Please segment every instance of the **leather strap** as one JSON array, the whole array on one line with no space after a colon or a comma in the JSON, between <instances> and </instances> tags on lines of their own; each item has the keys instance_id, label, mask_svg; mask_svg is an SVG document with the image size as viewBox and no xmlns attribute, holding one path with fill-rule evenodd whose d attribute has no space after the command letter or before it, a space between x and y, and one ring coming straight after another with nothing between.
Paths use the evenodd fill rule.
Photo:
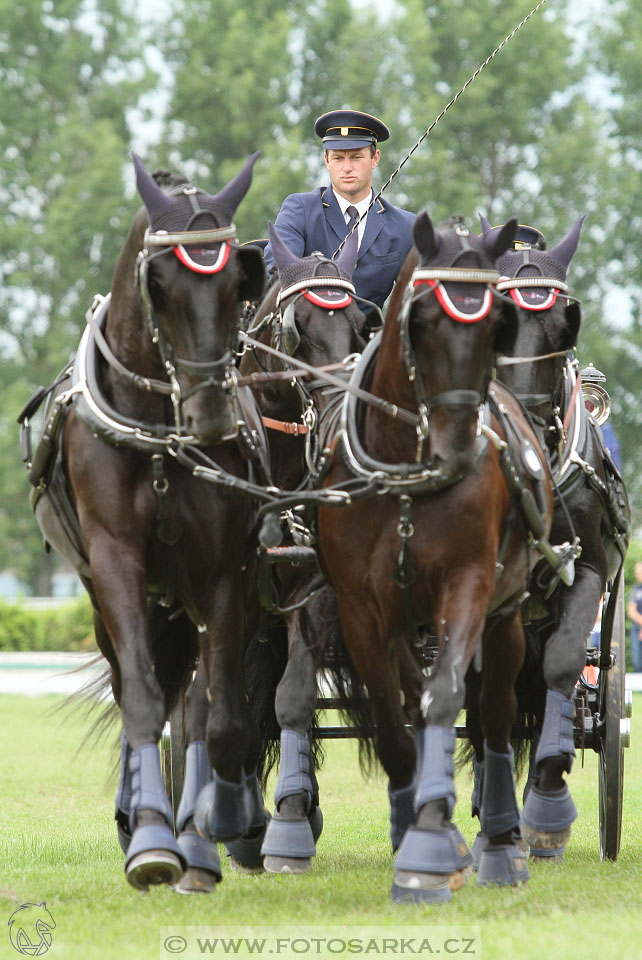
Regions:
<instances>
[{"instance_id":1,"label":"leather strap","mask_svg":"<svg viewBox=\"0 0 642 960\"><path fill-rule=\"evenodd\" d=\"M262 421L267 428L293 436L299 436L307 434L309 430L308 426L297 422L285 422L263 416Z\"/></svg>"}]
</instances>

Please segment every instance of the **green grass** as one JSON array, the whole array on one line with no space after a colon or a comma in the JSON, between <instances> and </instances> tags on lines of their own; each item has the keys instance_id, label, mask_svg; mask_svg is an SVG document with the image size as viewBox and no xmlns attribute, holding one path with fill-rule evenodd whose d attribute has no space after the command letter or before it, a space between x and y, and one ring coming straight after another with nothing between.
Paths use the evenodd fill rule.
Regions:
<instances>
[{"instance_id":1,"label":"green grass","mask_svg":"<svg viewBox=\"0 0 642 960\"><path fill-rule=\"evenodd\" d=\"M642 695L634 695L632 746L626 751L623 838L617 863L599 861L597 763L593 753L577 757L570 784L580 813L563 865L533 864L529 883L518 889L481 889L472 881L447 904L430 907L393 907L388 898L393 868L388 839L386 785L382 775L363 781L356 763L356 745L351 742L330 742L320 782L325 828L310 875L243 877L224 867L225 877L212 896L182 897L166 889L155 889L143 897L127 885L112 818L115 783L113 740L77 751L88 724L79 715L52 711L60 698L0 698L0 728L3 732L0 797L0 958L20 956L10 945L5 921L21 903L46 901L57 924L48 957L69 960L104 958L139 960L159 957L160 930L167 926L209 926L208 936L219 926L284 926L295 934L305 924L327 929L330 924L366 925L375 935L382 924L392 936L396 928L413 926L423 938L436 926L460 925L481 927L481 956L487 960L570 960L636 960L642 953ZM470 780L464 773L458 778L457 822L471 844L476 824L468 817Z\"/></svg>"}]
</instances>

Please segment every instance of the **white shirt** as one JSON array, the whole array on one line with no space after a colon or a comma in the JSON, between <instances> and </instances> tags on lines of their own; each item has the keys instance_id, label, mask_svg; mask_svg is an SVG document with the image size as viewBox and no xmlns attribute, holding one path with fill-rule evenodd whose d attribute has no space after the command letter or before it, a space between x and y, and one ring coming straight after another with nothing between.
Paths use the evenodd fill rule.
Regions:
<instances>
[{"instance_id":1,"label":"white shirt","mask_svg":"<svg viewBox=\"0 0 642 960\"><path fill-rule=\"evenodd\" d=\"M358 244L361 245L362 240L366 225L367 220L367 216L364 216L372 200L372 192L365 198L357 203L355 203L337 194L333 187L333 192L343 214L346 224L350 221L350 216L346 209L350 206L354 206L357 210L360 218L358 229Z\"/></svg>"}]
</instances>

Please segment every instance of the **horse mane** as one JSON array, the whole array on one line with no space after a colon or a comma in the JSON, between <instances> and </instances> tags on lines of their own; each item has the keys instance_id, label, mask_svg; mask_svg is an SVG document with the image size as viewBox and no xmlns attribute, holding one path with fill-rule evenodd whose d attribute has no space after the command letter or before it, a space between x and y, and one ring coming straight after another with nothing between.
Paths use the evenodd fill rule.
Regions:
<instances>
[{"instance_id":1,"label":"horse mane","mask_svg":"<svg viewBox=\"0 0 642 960\"><path fill-rule=\"evenodd\" d=\"M190 183L188 179L181 175L173 173L167 170L158 170L151 174L152 178L161 189L170 189L173 187L185 184Z\"/></svg>"}]
</instances>

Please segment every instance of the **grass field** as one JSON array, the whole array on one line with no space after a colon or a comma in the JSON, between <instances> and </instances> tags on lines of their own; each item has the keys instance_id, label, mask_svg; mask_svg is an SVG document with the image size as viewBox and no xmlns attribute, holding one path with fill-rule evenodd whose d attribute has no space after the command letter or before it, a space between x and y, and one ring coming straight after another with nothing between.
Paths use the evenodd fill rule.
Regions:
<instances>
[{"instance_id":1,"label":"grass field","mask_svg":"<svg viewBox=\"0 0 642 960\"><path fill-rule=\"evenodd\" d=\"M388 839L386 786L382 774L365 781L359 773L354 742L330 742L320 782L325 828L312 869L308 876L241 876L224 867L225 879L211 896L182 897L167 889L154 889L144 897L127 885L112 818L115 783L113 737L99 746L78 748L87 724L77 714L51 711L61 701L52 697L36 699L7 696L0 698L0 728L3 732L0 797L0 959L20 956L9 940L7 920L21 904L46 902L57 924L48 957L69 960L145 960L173 955L160 947L168 927L201 927L210 938L224 927L241 937L245 928L279 927L294 938L309 927L328 932L337 924L393 939L411 928L424 955L455 953L495 960L639 960L642 956L642 694L634 695L631 748L626 751L623 838L617 863L599 862L597 763L595 754L578 755L570 783L580 814L563 865L534 864L529 884L517 889L481 889L472 880L447 904L431 907L393 906L388 899L393 868ZM470 780L463 773L458 780L457 822L470 844L476 827L469 815ZM446 926L464 935L476 926L475 944L442 938ZM331 956L316 943L299 940L299 956ZM388 956L398 955L385 940L379 940Z\"/></svg>"}]
</instances>

